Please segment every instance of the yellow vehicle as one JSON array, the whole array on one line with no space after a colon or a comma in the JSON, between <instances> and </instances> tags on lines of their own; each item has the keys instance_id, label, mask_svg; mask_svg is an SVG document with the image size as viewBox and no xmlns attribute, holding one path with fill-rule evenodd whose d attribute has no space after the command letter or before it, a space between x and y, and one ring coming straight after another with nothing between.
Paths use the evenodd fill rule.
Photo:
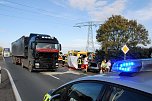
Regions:
<instances>
[{"instance_id":1,"label":"yellow vehicle","mask_svg":"<svg viewBox=\"0 0 152 101\"><path fill-rule=\"evenodd\" d=\"M83 56L82 57L82 58L86 57L86 55L87 57L89 52L83 51L81 51L77 53L77 57Z\"/></svg>"},{"instance_id":2,"label":"yellow vehicle","mask_svg":"<svg viewBox=\"0 0 152 101\"><path fill-rule=\"evenodd\" d=\"M67 52L69 53L66 55L71 56L77 56L77 53L80 51L75 50L71 50Z\"/></svg>"}]
</instances>

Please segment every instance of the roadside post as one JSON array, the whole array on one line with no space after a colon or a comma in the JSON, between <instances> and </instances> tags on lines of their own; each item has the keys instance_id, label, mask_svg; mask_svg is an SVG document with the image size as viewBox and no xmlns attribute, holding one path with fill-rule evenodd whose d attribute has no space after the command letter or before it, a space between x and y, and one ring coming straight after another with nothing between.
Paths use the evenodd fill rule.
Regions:
<instances>
[{"instance_id":1,"label":"roadside post","mask_svg":"<svg viewBox=\"0 0 152 101\"><path fill-rule=\"evenodd\" d=\"M123 51L124 55L124 60L126 60L126 54L129 50L130 49L126 46L128 45L124 45L121 49Z\"/></svg>"}]
</instances>

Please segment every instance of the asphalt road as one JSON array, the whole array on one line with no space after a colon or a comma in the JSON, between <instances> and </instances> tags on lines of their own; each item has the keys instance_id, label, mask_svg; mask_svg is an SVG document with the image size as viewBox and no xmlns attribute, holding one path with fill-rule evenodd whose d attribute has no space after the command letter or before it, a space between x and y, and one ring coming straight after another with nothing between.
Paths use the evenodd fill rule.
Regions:
<instances>
[{"instance_id":1,"label":"asphalt road","mask_svg":"<svg viewBox=\"0 0 152 101\"><path fill-rule=\"evenodd\" d=\"M19 93L22 100L23 101L42 101L43 99L44 94L51 89L56 88L63 84L80 77L88 75L94 75L94 73L91 73L85 74L80 71L76 71L70 70L66 67L61 67L55 72L36 72L32 73L30 72L25 68L23 68L19 65L12 64L11 58L5 58L6 67L9 71L13 79Z\"/></svg>"}]
</instances>

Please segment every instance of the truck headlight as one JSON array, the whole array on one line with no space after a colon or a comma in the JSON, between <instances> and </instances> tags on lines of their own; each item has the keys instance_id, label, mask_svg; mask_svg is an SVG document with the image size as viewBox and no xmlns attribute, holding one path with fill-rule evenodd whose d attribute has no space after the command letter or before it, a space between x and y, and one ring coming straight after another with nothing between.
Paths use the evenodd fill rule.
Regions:
<instances>
[{"instance_id":1,"label":"truck headlight","mask_svg":"<svg viewBox=\"0 0 152 101\"><path fill-rule=\"evenodd\" d=\"M39 63L35 63L35 68L39 68L40 64Z\"/></svg>"},{"instance_id":2,"label":"truck headlight","mask_svg":"<svg viewBox=\"0 0 152 101\"><path fill-rule=\"evenodd\" d=\"M56 63L56 67L60 66L58 65L60 64Z\"/></svg>"}]
</instances>

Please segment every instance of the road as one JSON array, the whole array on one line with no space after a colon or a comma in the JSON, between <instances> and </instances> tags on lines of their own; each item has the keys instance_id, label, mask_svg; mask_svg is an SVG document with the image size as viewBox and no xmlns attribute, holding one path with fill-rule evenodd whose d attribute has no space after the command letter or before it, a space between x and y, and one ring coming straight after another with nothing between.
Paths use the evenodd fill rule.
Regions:
<instances>
[{"instance_id":1,"label":"road","mask_svg":"<svg viewBox=\"0 0 152 101\"><path fill-rule=\"evenodd\" d=\"M94 73L89 73L85 74L80 71L74 70L70 70L66 67L59 67L57 71L55 72L36 72L32 73L30 72L25 68L23 68L19 65L12 64L11 58L5 58L6 67L9 71L13 79L19 93L22 100L23 101L42 101L43 99L44 94L51 89L59 87L59 86L77 78L78 78L89 75L94 75Z\"/></svg>"}]
</instances>

